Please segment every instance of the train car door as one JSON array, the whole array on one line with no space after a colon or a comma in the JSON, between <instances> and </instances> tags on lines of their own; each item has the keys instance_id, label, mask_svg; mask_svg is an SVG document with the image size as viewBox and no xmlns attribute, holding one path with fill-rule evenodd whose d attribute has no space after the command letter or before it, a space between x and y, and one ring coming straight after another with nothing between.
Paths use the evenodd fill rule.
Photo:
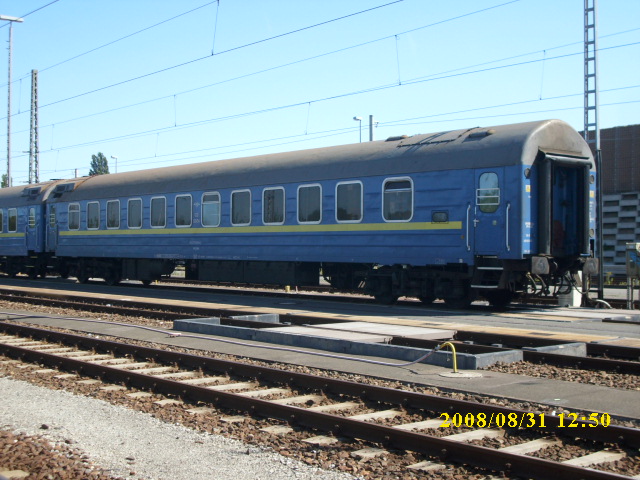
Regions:
<instances>
[{"instance_id":1,"label":"train car door","mask_svg":"<svg viewBox=\"0 0 640 480\"><path fill-rule=\"evenodd\" d=\"M57 247L58 231L58 227L56 213L56 209L57 205L51 203L47 205L48 214L46 216L46 250L49 252L55 252Z\"/></svg>"},{"instance_id":2,"label":"train car door","mask_svg":"<svg viewBox=\"0 0 640 480\"><path fill-rule=\"evenodd\" d=\"M503 168L475 170L475 202L473 222L474 250L474 255L496 255L504 251L506 247L505 238L504 213L503 201L501 193L504 189L503 180L504 182Z\"/></svg>"},{"instance_id":3,"label":"train car door","mask_svg":"<svg viewBox=\"0 0 640 480\"><path fill-rule=\"evenodd\" d=\"M570 257L580 255L589 255L590 251L589 237L590 219L590 193L589 189L591 164L588 159L572 158L548 154L540 164L539 183L540 183L539 204L540 226L538 251L557 257Z\"/></svg>"},{"instance_id":4,"label":"train car door","mask_svg":"<svg viewBox=\"0 0 640 480\"><path fill-rule=\"evenodd\" d=\"M40 221L38 213L39 208L33 205L28 207L27 208L27 224L25 228L27 250L32 251L37 251L41 248L40 243L40 239L38 233L40 225Z\"/></svg>"}]
</instances>

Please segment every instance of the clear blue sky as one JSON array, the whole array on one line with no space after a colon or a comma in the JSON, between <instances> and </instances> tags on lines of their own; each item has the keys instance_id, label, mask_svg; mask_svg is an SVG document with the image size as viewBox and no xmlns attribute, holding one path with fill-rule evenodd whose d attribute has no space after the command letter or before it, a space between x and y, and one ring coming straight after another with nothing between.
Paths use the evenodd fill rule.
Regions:
<instances>
[{"instance_id":1,"label":"clear blue sky","mask_svg":"<svg viewBox=\"0 0 640 480\"><path fill-rule=\"evenodd\" d=\"M368 139L368 115L376 116L375 138L555 118L563 119L580 131L583 127L583 0L461 0L446 2L431 0L180 0L2 0L0 14L25 18L13 28L12 172L14 186L27 182L29 137L31 69L39 69L40 180L87 175L92 154L103 152L118 172L358 142L360 125L352 117L362 116L362 137ZM598 21L601 104L600 128L640 123L640 0L600 0ZM7 48L0 50L0 132L0 170L6 171ZM7 47L9 27L0 21L0 42Z\"/></svg>"}]
</instances>

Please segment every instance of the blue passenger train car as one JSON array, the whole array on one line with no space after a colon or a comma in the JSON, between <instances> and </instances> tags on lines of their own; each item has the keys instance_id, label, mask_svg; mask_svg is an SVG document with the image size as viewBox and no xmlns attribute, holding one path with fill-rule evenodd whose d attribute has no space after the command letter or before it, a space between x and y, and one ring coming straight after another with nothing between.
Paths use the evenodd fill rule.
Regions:
<instances>
[{"instance_id":1,"label":"blue passenger train car","mask_svg":"<svg viewBox=\"0 0 640 480\"><path fill-rule=\"evenodd\" d=\"M177 263L185 263L188 278L229 282L292 285L316 285L322 276L338 289L361 289L387 304L402 296L416 296L426 304L440 297L453 306L466 305L479 295L500 306L532 285L545 288L572 279L579 271L596 272L593 247L595 223L595 172L591 151L580 135L563 121L546 121L391 138L381 141L60 181L35 187L31 194L18 187L0 192L0 212L3 216L0 250L6 272L55 270L83 281L97 276L112 284L126 278L149 282L172 272ZM28 258L38 258L38 269ZM32 222L39 236L29 231ZM26 238L20 243L17 239L24 231Z\"/></svg>"}]
</instances>

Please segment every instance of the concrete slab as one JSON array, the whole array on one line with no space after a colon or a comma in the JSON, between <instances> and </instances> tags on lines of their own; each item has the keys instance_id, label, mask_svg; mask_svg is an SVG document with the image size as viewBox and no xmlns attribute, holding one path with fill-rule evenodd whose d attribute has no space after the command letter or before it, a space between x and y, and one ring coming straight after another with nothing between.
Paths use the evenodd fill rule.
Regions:
<instances>
[{"instance_id":1,"label":"concrete slab","mask_svg":"<svg viewBox=\"0 0 640 480\"><path fill-rule=\"evenodd\" d=\"M242 320L247 321L267 323L274 324L280 324L280 318L279 314L256 314L254 315L249 315L233 316L230 318L237 320Z\"/></svg>"},{"instance_id":2,"label":"concrete slab","mask_svg":"<svg viewBox=\"0 0 640 480\"><path fill-rule=\"evenodd\" d=\"M543 353L548 353L565 355L582 357L586 357L587 353L586 344L583 342L576 342L564 344L543 346L539 347L522 347L523 350L533 351Z\"/></svg>"},{"instance_id":3,"label":"concrete slab","mask_svg":"<svg viewBox=\"0 0 640 480\"><path fill-rule=\"evenodd\" d=\"M259 329L211 324L199 319L195 322L190 319L174 321L174 330L229 337L250 341L291 346L297 348L310 348L325 351L342 353L350 355L362 355L380 357L401 360L408 362L414 362L429 352L428 350L367 341L359 341L355 339L372 339L377 336L373 334L363 334L333 330L294 326ZM492 365L498 362L511 363L522 360L522 352L518 350L510 350L497 352L478 354L457 353L456 357L458 368L470 370L482 368ZM421 361L430 364L451 367L453 363L453 355L450 351L439 350ZM391 337L382 337L386 339Z\"/></svg>"},{"instance_id":4,"label":"concrete slab","mask_svg":"<svg viewBox=\"0 0 640 480\"><path fill-rule=\"evenodd\" d=\"M291 335L303 335L321 338L328 338L344 340L354 342L377 343L388 343L392 340L392 336L387 335L359 332L352 330L347 330L329 329L317 327L291 326L284 326L286 327L267 328L260 331L269 332L283 333Z\"/></svg>"},{"instance_id":5,"label":"concrete slab","mask_svg":"<svg viewBox=\"0 0 640 480\"><path fill-rule=\"evenodd\" d=\"M620 346L636 348L640 348L640 339L634 338L619 338L615 339L609 339L592 342L600 344Z\"/></svg>"},{"instance_id":6,"label":"concrete slab","mask_svg":"<svg viewBox=\"0 0 640 480\"><path fill-rule=\"evenodd\" d=\"M356 332L380 335L389 337L418 339L429 340L448 340L454 337L456 330L437 329L422 327L364 322L357 322L353 322L322 324L314 325L314 329L322 329L335 330L347 332Z\"/></svg>"}]
</instances>

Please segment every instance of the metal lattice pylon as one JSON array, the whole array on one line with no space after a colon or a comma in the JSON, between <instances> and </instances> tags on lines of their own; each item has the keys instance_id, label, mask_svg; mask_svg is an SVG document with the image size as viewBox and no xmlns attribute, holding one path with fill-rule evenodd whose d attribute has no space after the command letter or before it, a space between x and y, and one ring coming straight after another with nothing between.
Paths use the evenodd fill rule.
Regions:
<instances>
[{"instance_id":1,"label":"metal lattice pylon","mask_svg":"<svg viewBox=\"0 0 640 480\"><path fill-rule=\"evenodd\" d=\"M598 109L599 105L598 84L598 76L597 53L598 47L596 26L597 14L597 0L585 0L584 17L584 132L583 134L586 141L594 146L595 150L600 150L600 135L598 121Z\"/></svg>"},{"instance_id":2,"label":"metal lattice pylon","mask_svg":"<svg viewBox=\"0 0 640 480\"><path fill-rule=\"evenodd\" d=\"M34 183L39 183L39 150L38 127L38 70L32 70L31 112L30 136L29 159L29 184Z\"/></svg>"}]
</instances>

